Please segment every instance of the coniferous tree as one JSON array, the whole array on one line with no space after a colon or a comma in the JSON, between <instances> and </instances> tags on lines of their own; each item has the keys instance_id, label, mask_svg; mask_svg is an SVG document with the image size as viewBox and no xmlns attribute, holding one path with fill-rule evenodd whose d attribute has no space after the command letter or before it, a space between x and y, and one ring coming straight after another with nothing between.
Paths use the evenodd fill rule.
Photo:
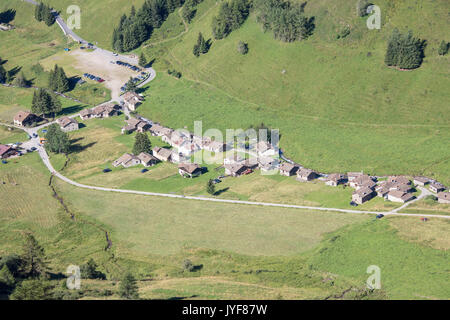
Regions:
<instances>
[{"instance_id":1,"label":"coniferous tree","mask_svg":"<svg viewBox=\"0 0 450 320\"><path fill-rule=\"evenodd\" d=\"M119 286L119 292L120 297L128 299L139 299L138 288L135 277L130 273L126 273L122 279Z\"/></svg>"},{"instance_id":2,"label":"coniferous tree","mask_svg":"<svg viewBox=\"0 0 450 320\"><path fill-rule=\"evenodd\" d=\"M209 194L214 195L215 193L215 186L212 179L208 179L210 180L207 182L206 190Z\"/></svg>"},{"instance_id":3,"label":"coniferous tree","mask_svg":"<svg viewBox=\"0 0 450 320\"><path fill-rule=\"evenodd\" d=\"M23 88L28 86L28 82L25 77L22 71L18 76L14 79L13 84L18 87L22 87Z\"/></svg>"},{"instance_id":4,"label":"coniferous tree","mask_svg":"<svg viewBox=\"0 0 450 320\"><path fill-rule=\"evenodd\" d=\"M146 133L144 133L138 132L135 137L135 140L133 148L133 154L137 155L141 153L142 152L150 153L151 151L151 143Z\"/></svg>"},{"instance_id":5,"label":"coniferous tree","mask_svg":"<svg viewBox=\"0 0 450 320\"><path fill-rule=\"evenodd\" d=\"M0 291L2 288L3 287L7 289L13 287L15 283L15 279L13 275L6 264L4 264L2 268L0 270Z\"/></svg>"},{"instance_id":6,"label":"coniferous tree","mask_svg":"<svg viewBox=\"0 0 450 320\"><path fill-rule=\"evenodd\" d=\"M187 0L184 5L182 11L182 16L189 24L195 15L196 11L195 5L196 6L195 0Z\"/></svg>"},{"instance_id":7,"label":"coniferous tree","mask_svg":"<svg viewBox=\"0 0 450 320\"><path fill-rule=\"evenodd\" d=\"M48 269L47 262L44 249L42 248L32 234L27 233L23 249L23 253L22 257L23 265L22 267L23 273L29 277L34 278L41 276L46 276Z\"/></svg>"},{"instance_id":8,"label":"coniferous tree","mask_svg":"<svg viewBox=\"0 0 450 320\"><path fill-rule=\"evenodd\" d=\"M357 14L359 17L363 17L367 15L367 8L370 4L368 0L358 0L356 8Z\"/></svg>"},{"instance_id":9,"label":"coniferous tree","mask_svg":"<svg viewBox=\"0 0 450 320\"><path fill-rule=\"evenodd\" d=\"M208 52L208 45L205 40L201 32L199 32L197 42L194 46L193 50L193 54L198 57L200 54L204 54Z\"/></svg>"},{"instance_id":10,"label":"coniferous tree","mask_svg":"<svg viewBox=\"0 0 450 320\"><path fill-rule=\"evenodd\" d=\"M424 54L424 49L426 42L418 38L414 37L411 31L406 34L402 34L395 28L393 32L389 39L385 57L385 64L389 66L394 66L403 69L414 69L420 67L423 60Z\"/></svg>"},{"instance_id":11,"label":"coniferous tree","mask_svg":"<svg viewBox=\"0 0 450 320\"><path fill-rule=\"evenodd\" d=\"M447 42L443 40L442 41L440 45L438 50L438 54L444 56L442 55L446 55L448 53L450 44Z\"/></svg>"},{"instance_id":12,"label":"coniferous tree","mask_svg":"<svg viewBox=\"0 0 450 320\"><path fill-rule=\"evenodd\" d=\"M70 149L70 141L67 133L63 132L60 128L59 125L54 123L48 127L45 137L47 141L45 145L46 149L50 151L58 154L63 153L67 154Z\"/></svg>"},{"instance_id":13,"label":"coniferous tree","mask_svg":"<svg viewBox=\"0 0 450 320\"><path fill-rule=\"evenodd\" d=\"M238 42L238 46L237 48L238 52L244 55L248 53L248 45L242 41L240 41Z\"/></svg>"},{"instance_id":14,"label":"coniferous tree","mask_svg":"<svg viewBox=\"0 0 450 320\"><path fill-rule=\"evenodd\" d=\"M14 291L9 298L12 300L47 300L52 298L52 293L51 291L53 287L49 281L42 279L36 279L32 280L27 280L23 281L16 287Z\"/></svg>"},{"instance_id":15,"label":"coniferous tree","mask_svg":"<svg viewBox=\"0 0 450 320\"><path fill-rule=\"evenodd\" d=\"M134 82L132 77L130 77L129 81L126 83L125 88L126 86L126 91L135 92L137 91L137 86L135 82Z\"/></svg>"},{"instance_id":16,"label":"coniferous tree","mask_svg":"<svg viewBox=\"0 0 450 320\"><path fill-rule=\"evenodd\" d=\"M138 61L139 66L144 67L147 65L147 60L144 53L142 51L139 57L139 63Z\"/></svg>"}]
</instances>

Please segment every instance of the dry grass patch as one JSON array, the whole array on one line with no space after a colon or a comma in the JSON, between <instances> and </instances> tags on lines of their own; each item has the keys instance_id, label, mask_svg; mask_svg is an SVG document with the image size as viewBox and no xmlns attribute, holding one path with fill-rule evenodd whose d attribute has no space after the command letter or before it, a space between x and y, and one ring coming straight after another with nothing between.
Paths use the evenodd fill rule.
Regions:
<instances>
[{"instance_id":1,"label":"dry grass patch","mask_svg":"<svg viewBox=\"0 0 450 320\"><path fill-rule=\"evenodd\" d=\"M389 219L392 226L398 230L399 236L409 241L432 247L433 248L447 250L450 248L450 221L444 220L446 219L431 218L426 222L421 221L419 217L393 217Z\"/></svg>"}]
</instances>

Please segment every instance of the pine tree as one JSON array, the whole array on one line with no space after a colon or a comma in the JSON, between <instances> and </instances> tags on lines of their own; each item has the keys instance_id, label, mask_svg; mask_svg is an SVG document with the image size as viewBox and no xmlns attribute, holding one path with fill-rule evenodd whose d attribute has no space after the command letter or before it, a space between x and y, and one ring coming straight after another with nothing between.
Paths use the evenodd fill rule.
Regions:
<instances>
[{"instance_id":1,"label":"pine tree","mask_svg":"<svg viewBox=\"0 0 450 320\"><path fill-rule=\"evenodd\" d=\"M137 91L137 87L135 82L134 82L132 77L130 77L129 81L126 83L125 88L126 86L126 91L135 92Z\"/></svg>"},{"instance_id":2,"label":"pine tree","mask_svg":"<svg viewBox=\"0 0 450 320\"><path fill-rule=\"evenodd\" d=\"M101 273L98 270L97 272L97 267L98 267L94 260L95 259L90 258L86 264L82 265L80 269L81 273L81 277L84 279L93 279L100 278Z\"/></svg>"},{"instance_id":3,"label":"pine tree","mask_svg":"<svg viewBox=\"0 0 450 320\"><path fill-rule=\"evenodd\" d=\"M37 241L31 233L27 233L23 250L24 251L22 256L23 264L22 268L24 273L29 277L35 278L42 275L45 276L48 270L47 262L44 249L39 245Z\"/></svg>"},{"instance_id":4,"label":"pine tree","mask_svg":"<svg viewBox=\"0 0 450 320\"><path fill-rule=\"evenodd\" d=\"M243 54L244 55L248 53L248 45L242 41L239 41L237 49L239 53Z\"/></svg>"},{"instance_id":5,"label":"pine tree","mask_svg":"<svg viewBox=\"0 0 450 320\"><path fill-rule=\"evenodd\" d=\"M386 53L385 58L385 64L388 66L393 66L397 65L397 55L399 50L400 34L397 28L395 28L389 39Z\"/></svg>"},{"instance_id":6,"label":"pine tree","mask_svg":"<svg viewBox=\"0 0 450 320\"><path fill-rule=\"evenodd\" d=\"M44 5L41 1L35 8L35 19L38 21L43 21Z\"/></svg>"},{"instance_id":7,"label":"pine tree","mask_svg":"<svg viewBox=\"0 0 450 320\"><path fill-rule=\"evenodd\" d=\"M43 279L36 279L34 280L26 280L21 282L16 288L9 298L12 300L49 300L52 296L51 289L52 291L52 286L50 282Z\"/></svg>"},{"instance_id":8,"label":"pine tree","mask_svg":"<svg viewBox=\"0 0 450 320\"><path fill-rule=\"evenodd\" d=\"M438 54L443 56L447 54L448 53L450 44L447 42L443 40L442 41L440 45L438 50Z\"/></svg>"},{"instance_id":9,"label":"pine tree","mask_svg":"<svg viewBox=\"0 0 450 320\"><path fill-rule=\"evenodd\" d=\"M64 70L61 66L60 68L58 68L55 76L57 83L57 90L55 91L62 93L69 91L69 79L68 79Z\"/></svg>"},{"instance_id":10,"label":"pine tree","mask_svg":"<svg viewBox=\"0 0 450 320\"><path fill-rule=\"evenodd\" d=\"M13 275L6 264L4 264L2 268L0 270L0 290L2 286L9 288L13 287L15 283L15 279Z\"/></svg>"},{"instance_id":11,"label":"pine tree","mask_svg":"<svg viewBox=\"0 0 450 320\"><path fill-rule=\"evenodd\" d=\"M144 133L138 132L135 137L135 142L133 148L133 154L137 155L141 153L142 152L150 153L151 151L151 143L146 133Z\"/></svg>"},{"instance_id":12,"label":"pine tree","mask_svg":"<svg viewBox=\"0 0 450 320\"><path fill-rule=\"evenodd\" d=\"M210 179L207 183L206 190L209 194L214 195L215 193L215 186L212 179Z\"/></svg>"},{"instance_id":13,"label":"pine tree","mask_svg":"<svg viewBox=\"0 0 450 320\"><path fill-rule=\"evenodd\" d=\"M369 5L369 4L368 0L358 0L357 5L357 14L359 17L363 17L367 15L367 8Z\"/></svg>"},{"instance_id":14,"label":"pine tree","mask_svg":"<svg viewBox=\"0 0 450 320\"><path fill-rule=\"evenodd\" d=\"M207 43L206 42L201 32L199 32L197 42L194 46L193 50L193 54L198 57L201 54L207 53L208 49Z\"/></svg>"},{"instance_id":15,"label":"pine tree","mask_svg":"<svg viewBox=\"0 0 450 320\"><path fill-rule=\"evenodd\" d=\"M119 292L120 297L128 299L139 299L138 288L135 277L130 273L126 273L122 279L119 286Z\"/></svg>"},{"instance_id":16,"label":"pine tree","mask_svg":"<svg viewBox=\"0 0 450 320\"><path fill-rule=\"evenodd\" d=\"M25 77L22 71L18 76L14 79L13 84L18 87L22 87L23 88L28 86L28 82Z\"/></svg>"},{"instance_id":17,"label":"pine tree","mask_svg":"<svg viewBox=\"0 0 450 320\"><path fill-rule=\"evenodd\" d=\"M142 51L139 57L139 66L144 67L146 67L147 63L147 60L144 53Z\"/></svg>"},{"instance_id":18,"label":"pine tree","mask_svg":"<svg viewBox=\"0 0 450 320\"><path fill-rule=\"evenodd\" d=\"M60 154L58 153L63 153L67 154L70 149L70 141L68 135L60 129L59 125L54 123L48 127L45 137L47 141L45 145L48 150L55 153Z\"/></svg>"}]
</instances>

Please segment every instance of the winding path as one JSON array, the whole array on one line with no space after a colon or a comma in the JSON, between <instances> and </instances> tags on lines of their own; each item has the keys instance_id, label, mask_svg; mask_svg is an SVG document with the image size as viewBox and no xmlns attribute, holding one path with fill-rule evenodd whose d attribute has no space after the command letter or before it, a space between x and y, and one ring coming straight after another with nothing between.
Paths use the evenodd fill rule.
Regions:
<instances>
[{"instance_id":1,"label":"winding path","mask_svg":"<svg viewBox=\"0 0 450 320\"><path fill-rule=\"evenodd\" d=\"M404 204L400 207L388 212L372 211L363 211L346 209L306 206L286 204L272 203L248 201L232 200L203 197L187 196L172 194L149 192L92 186L81 184L70 179L55 170L50 161L47 153L43 146L39 144L39 137L33 139L33 133L37 133L39 129L52 123L52 121L47 124L33 128L26 128L18 127L6 124L5 125L18 128L24 130L32 137L31 142L36 148L41 158L45 165L52 174L65 182L77 187L92 190L130 194L191 200L233 204L248 205L271 207L291 208L335 212L359 214L372 214L376 215L381 214L386 215L426 217L432 217L437 218L450 219L450 216L430 214L417 214L401 213L397 212L407 207L410 204L423 198L431 193L427 189L420 187L421 195L414 200ZM64 34L69 35L73 38L84 43L88 43L78 36L71 30L67 26L61 17L57 15L58 24L64 32ZM157 73L151 68L151 75L141 86L153 80ZM112 52L96 47L95 50L101 50L107 55L111 55L111 57L117 57ZM125 56L119 56L121 59L136 62L132 58ZM24 0L35 5L37 4L34 0ZM72 115L73 118L78 115Z\"/></svg>"}]
</instances>

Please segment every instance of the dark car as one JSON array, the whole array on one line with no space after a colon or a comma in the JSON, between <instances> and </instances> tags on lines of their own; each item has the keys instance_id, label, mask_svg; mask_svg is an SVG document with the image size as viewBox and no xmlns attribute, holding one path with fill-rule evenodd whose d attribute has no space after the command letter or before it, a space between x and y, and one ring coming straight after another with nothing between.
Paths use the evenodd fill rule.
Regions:
<instances>
[{"instance_id":1,"label":"dark car","mask_svg":"<svg viewBox=\"0 0 450 320\"><path fill-rule=\"evenodd\" d=\"M223 182L219 179L215 179L211 182L214 184L217 184L221 182Z\"/></svg>"},{"instance_id":2,"label":"dark car","mask_svg":"<svg viewBox=\"0 0 450 320\"><path fill-rule=\"evenodd\" d=\"M37 149L36 147L33 147L29 150L34 151L38 150Z\"/></svg>"},{"instance_id":3,"label":"dark car","mask_svg":"<svg viewBox=\"0 0 450 320\"><path fill-rule=\"evenodd\" d=\"M145 169L145 168L141 170L141 173L144 173L148 171L148 169Z\"/></svg>"},{"instance_id":4,"label":"dark car","mask_svg":"<svg viewBox=\"0 0 450 320\"><path fill-rule=\"evenodd\" d=\"M103 173L107 173L112 171L112 170L108 168L104 168L106 169L103 169Z\"/></svg>"},{"instance_id":5,"label":"dark car","mask_svg":"<svg viewBox=\"0 0 450 320\"><path fill-rule=\"evenodd\" d=\"M358 206L359 205L354 202L352 201L351 200L350 205L354 207Z\"/></svg>"},{"instance_id":6,"label":"dark car","mask_svg":"<svg viewBox=\"0 0 450 320\"><path fill-rule=\"evenodd\" d=\"M384 217L384 215L383 214L379 214L375 217L378 219L380 219Z\"/></svg>"}]
</instances>

